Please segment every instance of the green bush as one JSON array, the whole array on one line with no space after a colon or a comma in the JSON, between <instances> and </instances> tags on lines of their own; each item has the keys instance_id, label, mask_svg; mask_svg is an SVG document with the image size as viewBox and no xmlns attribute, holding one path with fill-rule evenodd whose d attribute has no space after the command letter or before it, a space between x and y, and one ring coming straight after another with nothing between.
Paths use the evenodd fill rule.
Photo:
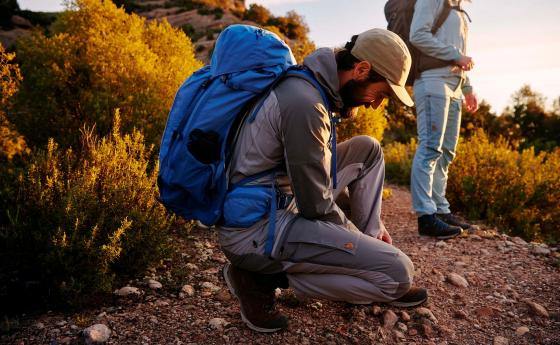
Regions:
<instances>
[{"instance_id":1,"label":"green bush","mask_svg":"<svg viewBox=\"0 0 560 345\"><path fill-rule=\"evenodd\" d=\"M72 304L85 301L91 296L112 291L118 277L134 275L145 271L148 266L158 262L169 252L168 229L174 220L156 200L157 167L149 159L152 148L146 148L142 134L135 130L131 135L120 135L119 130L119 118L117 115L112 135L98 140L88 130L82 130L82 147L79 154L71 149L61 150L53 140L49 141L46 151L40 151L34 154L25 170L18 179L19 190L8 203L2 217L0 245L2 261L1 273L22 282L37 281L41 286L40 294L58 302L67 301ZM11 182L0 178L3 183Z\"/></svg>"},{"instance_id":2,"label":"green bush","mask_svg":"<svg viewBox=\"0 0 560 345\"><path fill-rule=\"evenodd\" d=\"M141 129L149 143L159 144L169 109L179 85L195 70L201 67L201 63L195 59L191 42L180 29L175 29L166 21L148 21L134 14L129 15L109 1L87 0L77 0L71 4L71 10L60 15L52 27L52 36L48 37L38 31L18 42L18 58L24 80L17 100L18 112L9 119L26 138L30 144L44 146L51 137L63 147L79 145L79 128L84 124L95 127L98 134L102 136L109 134L113 114L116 108L121 109L123 130L128 133L135 127Z\"/></svg>"}]
</instances>

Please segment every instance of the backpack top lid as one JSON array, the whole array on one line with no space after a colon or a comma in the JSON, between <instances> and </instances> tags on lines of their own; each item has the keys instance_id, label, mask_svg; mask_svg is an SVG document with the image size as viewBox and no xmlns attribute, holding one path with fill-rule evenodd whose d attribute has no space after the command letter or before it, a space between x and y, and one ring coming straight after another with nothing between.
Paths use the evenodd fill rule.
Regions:
<instances>
[{"instance_id":1,"label":"backpack top lid","mask_svg":"<svg viewBox=\"0 0 560 345\"><path fill-rule=\"evenodd\" d=\"M290 49L277 35L262 29L253 26L236 24L228 27L220 34L216 42L215 48L211 60L211 73L213 77L219 76L225 74L281 65L287 67L295 64L295 59Z\"/></svg>"}]
</instances>

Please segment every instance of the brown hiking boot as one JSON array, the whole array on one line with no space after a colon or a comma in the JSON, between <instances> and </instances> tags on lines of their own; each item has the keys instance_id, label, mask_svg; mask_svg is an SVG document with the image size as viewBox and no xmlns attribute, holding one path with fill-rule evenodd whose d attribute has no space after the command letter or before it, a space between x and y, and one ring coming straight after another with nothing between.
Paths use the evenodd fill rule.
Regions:
<instances>
[{"instance_id":1,"label":"brown hiking boot","mask_svg":"<svg viewBox=\"0 0 560 345\"><path fill-rule=\"evenodd\" d=\"M223 275L230 292L240 300L240 307L242 320L252 329L259 332L275 332L287 328L288 324L288 319L278 311L275 306L275 297L274 288L260 286L255 279L255 273L238 268L228 263L223 267Z\"/></svg>"},{"instance_id":2,"label":"brown hiking boot","mask_svg":"<svg viewBox=\"0 0 560 345\"><path fill-rule=\"evenodd\" d=\"M391 305L397 307L412 307L417 306L424 303L428 298L428 294L425 288L412 287L406 294L395 300L389 303Z\"/></svg>"}]
</instances>

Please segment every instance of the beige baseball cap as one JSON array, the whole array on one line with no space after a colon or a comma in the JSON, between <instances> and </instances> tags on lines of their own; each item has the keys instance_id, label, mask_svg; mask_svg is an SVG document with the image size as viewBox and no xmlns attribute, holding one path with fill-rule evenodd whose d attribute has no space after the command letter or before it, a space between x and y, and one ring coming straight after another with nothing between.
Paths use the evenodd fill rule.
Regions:
<instances>
[{"instance_id":1,"label":"beige baseball cap","mask_svg":"<svg viewBox=\"0 0 560 345\"><path fill-rule=\"evenodd\" d=\"M409 51L403 40L396 34L388 30L376 28L364 32L358 35L354 46L350 52L353 56L363 61L368 61L372 66L373 70L385 78L395 94L404 104L410 107L415 104L406 90L405 85L411 66L412 59Z\"/></svg>"}]
</instances>

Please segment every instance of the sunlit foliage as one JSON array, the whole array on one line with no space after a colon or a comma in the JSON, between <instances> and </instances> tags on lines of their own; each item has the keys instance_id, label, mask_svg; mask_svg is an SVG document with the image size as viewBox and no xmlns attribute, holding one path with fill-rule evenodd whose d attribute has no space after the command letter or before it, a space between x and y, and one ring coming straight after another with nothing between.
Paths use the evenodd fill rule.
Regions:
<instances>
[{"instance_id":1,"label":"sunlit foliage","mask_svg":"<svg viewBox=\"0 0 560 345\"><path fill-rule=\"evenodd\" d=\"M28 152L24 138L17 132L12 124L8 120L6 116L6 111L12 111L12 102L14 94L18 91L19 85L22 79L18 65L12 63L15 57L15 53L6 53L4 48L0 43L0 164L3 159L11 160L16 155Z\"/></svg>"},{"instance_id":2,"label":"sunlit foliage","mask_svg":"<svg viewBox=\"0 0 560 345\"><path fill-rule=\"evenodd\" d=\"M18 49L24 81L18 98L21 114L11 119L31 143L43 146L51 136L64 147L77 144L79 137L79 129L84 123L90 126L95 125L99 134L104 135L109 133L113 111L117 108L121 109L123 130L129 132L134 127L142 129L149 143L158 143L175 93L180 83L202 65L194 57L190 40L180 30L172 28L167 21L147 23L145 19L134 14L129 15L109 1L89 0L77 0L70 3L71 10L63 13L52 26L52 37L38 32L19 42Z\"/></svg>"},{"instance_id":3,"label":"sunlit foliage","mask_svg":"<svg viewBox=\"0 0 560 345\"><path fill-rule=\"evenodd\" d=\"M536 154L533 148L520 151L516 150L503 137L492 142L482 130L478 130L470 138L460 140L456 158L449 168L449 178L447 188L447 196L454 210L460 211L472 219L484 219L510 234L519 235L531 240L560 241L560 148L547 152ZM412 141L408 144L393 143L384 147L387 174L388 179L402 183L409 183L411 166L416 144Z\"/></svg>"},{"instance_id":4,"label":"sunlit foliage","mask_svg":"<svg viewBox=\"0 0 560 345\"><path fill-rule=\"evenodd\" d=\"M112 133L106 137L99 139L86 129L82 129L80 155L71 149L61 149L51 138L45 150L37 151L32 157L25 173L21 174L17 183L19 191L6 210L9 222L1 224L4 232L0 245L2 252L4 274L15 279L39 281L42 287L41 294L50 291L49 299L62 299L74 303L100 292L110 292L117 274L135 274L145 271L147 266L162 259L168 250L167 231L173 220L156 200L157 167L150 163L151 147L146 147L141 133L137 131L124 135L119 132L119 119L117 115Z\"/></svg>"},{"instance_id":5,"label":"sunlit foliage","mask_svg":"<svg viewBox=\"0 0 560 345\"><path fill-rule=\"evenodd\" d=\"M341 123L337 126L337 134L339 141L343 141L357 135L367 135L376 138L380 143L383 139L384 131L387 126L387 120L385 117L385 104L382 104L376 109L361 107L358 109L358 113L355 117L347 119L342 119Z\"/></svg>"}]
</instances>

